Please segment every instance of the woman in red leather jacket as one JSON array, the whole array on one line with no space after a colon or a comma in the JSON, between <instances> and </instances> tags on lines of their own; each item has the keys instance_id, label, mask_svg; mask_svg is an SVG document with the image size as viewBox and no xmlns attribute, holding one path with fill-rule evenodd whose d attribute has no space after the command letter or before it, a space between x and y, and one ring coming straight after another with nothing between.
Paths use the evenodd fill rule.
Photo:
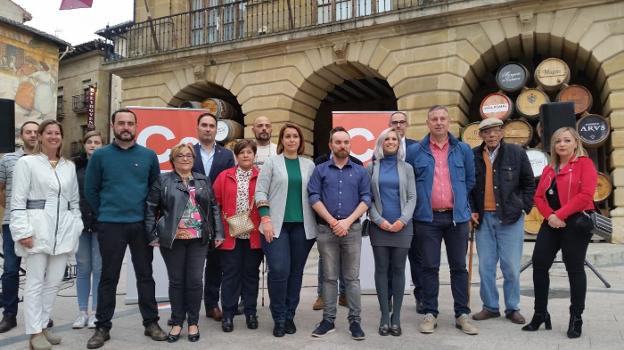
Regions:
<instances>
[{"instance_id":1,"label":"woman in red leather jacket","mask_svg":"<svg viewBox=\"0 0 624 350\"><path fill-rule=\"evenodd\" d=\"M253 164L257 149L256 143L252 140L241 140L233 147L237 162L237 166L225 170L219 174L213 185L213 189L217 203L221 206L223 222L225 233L225 241L219 248L219 255L222 270L221 301L223 311L222 328L223 332L232 332L234 328L233 320L240 296L243 302L247 328L252 329L258 329L258 321L256 312L259 278L259 269L263 256L258 228L260 220L254 197L259 170ZM250 216L254 229L237 237L233 237L228 224L225 219L239 213L246 212L251 209Z\"/></svg>"},{"instance_id":2,"label":"woman in red leather jacket","mask_svg":"<svg viewBox=\"0 0 624 350\"><path fill-rule=\"evenodd\" d=\"M591 235L592 222L582 211L594 210L593 197L597 182L597 172L592 160L587 157L576 129L564 127L555 131L551 139L551 163L543 170L535 195L535 204L544 218L537 239L532 257L533 267L533 277L535 297L534 315L530 323L521 329L528 331L537 331L543 322L547 330L552 328L549 314L547 310L549 283L549 270L560 248L569 279L571 300L569 327L567 333L568 338L580 338L582 327L582 313L584 309L587 285L584 267L584 262Z\"/></svg>"}]
</instances>

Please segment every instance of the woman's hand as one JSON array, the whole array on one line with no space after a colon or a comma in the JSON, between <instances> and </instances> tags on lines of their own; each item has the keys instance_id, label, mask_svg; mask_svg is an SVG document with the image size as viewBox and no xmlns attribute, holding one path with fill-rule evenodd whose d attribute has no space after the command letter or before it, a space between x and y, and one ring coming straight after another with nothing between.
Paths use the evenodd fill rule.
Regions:
<instances>
[{"instance_id":1,"label":"woman's hand","mask_svg":"<svg viewBox=\"0 0 624 350\"><path fill-rule=\"evenodd\" d=\"M215 247L218 247L223 244L224 240L215 240Z\"/></svg>"},{"instance_id":2,"label":"woman's hand","mask_svg":"<svg viewBox=\"0 0 624 350\"><path fill-rule=\"evenodd\" d=\"M382 230L386 231L390 231L390 230L392 226L387 220L384 220L379 226Z\"/></svg>"},{"instance_id":3,"label":"woman's hand","mask_svg":"<svg viewBox=\"0 0 624 350\"><path fill-rule=\"evenodd\" d=\"M548 225L553 228L562 228L566 226L566 223L556 216L556 214L552 213L548 218Z\"/></svg>"},{"instance_id":4,"label":"woman's hand","mask_svg":"<svg viewBox=\"0 0 624 350\"><path fill-rule=\"evenodd\" d=\"M20 239L18 242L24 247L28 249L34 248L33 247L34 245L34 241L32 237L27 237L29 238Z\"/></svg>"},{"instance_id":5,"label":"woman's hand","mask_svg":"<svg viewBox=\"0 0 624 350\"><path fill-rule=\"evenodd\" d=\"M394 224L392 224L389 231L392 232L396 232L394 233L401 231L405 226L405 224L401 221L400 220L396 220Z\"/></svg>"},{"instance_id":6,"label":"woman's hand","mask_svg":"<svg viewBox=\"0 0 624 350\"><path fill-rule=\"evenodd\" d=\"M272 223L269 217L262 217L261 220L262 229L264 237L267 242L267 243L271 243L274 237L274 235Z\"/></svg>"}]
</instances>

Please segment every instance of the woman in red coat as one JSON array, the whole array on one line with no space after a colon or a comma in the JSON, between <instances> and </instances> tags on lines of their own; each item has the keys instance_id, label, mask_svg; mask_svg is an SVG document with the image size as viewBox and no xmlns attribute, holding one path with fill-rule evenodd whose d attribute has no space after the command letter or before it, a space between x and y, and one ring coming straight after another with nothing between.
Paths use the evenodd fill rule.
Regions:
<instances>
[{"instance_id":1,"label":"woman in red coat","mask_svg":"<svg viewBox=\"0 0 624 350\"><path fill-rule=\"evenodd\" d=\"M569 326L567 334L570 339L580 337L582 328L582 313L584 309L587 285L584 264L586 254L591 235L592 221L582 212L594 210L593 197L597 182L597 172L592 160L587 157L576 129L564 127L555 131L551 140L551 163L543 170L535 195L535 204L545 219L541 226L532 256L535 299L535 313L530 323L521 329L528 331L537 331L543 322L546 329L551 329L551 320L547 309L549 285L549 270L560 248L569 279L571 300Z\"/></svg>"},{"instance_id":2,"label":"woman in red coat","mask_svg":"<svg viewBox=\"0 0 624 350\"><path fill-rule=\"evenodd\" d=\"M223 274L221 288L221 302L223 310L222 328L223 332L231 332L233 328L233 318L238 305L239 297L242 297L247 326L250 330L258 328L258 322L256 312L259 278L259 267L263 257L258 228L260 219L254 199L258 170L253 164L257 148L254 140L241 140L235 145L234 150L238 165L221 172L213 184L213 188L217 202L222 210L222 215L225 232L225 240L219 248L221 265ZM246 212L251 208L249 215L255 228L234 238L226 219L236 214Z\"/></svg>"}]
</instances>

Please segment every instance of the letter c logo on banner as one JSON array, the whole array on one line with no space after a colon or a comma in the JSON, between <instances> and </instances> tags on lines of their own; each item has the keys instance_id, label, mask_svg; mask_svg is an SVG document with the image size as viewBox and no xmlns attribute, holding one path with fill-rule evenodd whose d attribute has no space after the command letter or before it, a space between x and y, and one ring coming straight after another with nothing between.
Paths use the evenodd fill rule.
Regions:
<instances>
[{"instance_id":1,"label":"letter c logo on banner","mask_svg":"<svg viewBox=\"0 0 624 350\"><path fill-rule=\"evenodd\" d=\"M369 129L361 128L353 128L347 131L352 139L358 136L365 138L368 142L374 140L374 136ZM372 158L373 156L373 150L368 147L364 153L360 154L353 153L353 155L361 161L364 162Z\"/></svg>"},{"instance_id":2,"label":"letter c logo on banner","mask_svg":"<svg viewBox=\"0 0 624 350\"><path fill-rule=\"evenodd\" d=\"M171 140L175 138L174 134L169 128L162 126L158 125L154 125L146 128L141 131L137 138L137 143L143 146L147 147L147 139L153 135L158 134L164 136L166 140ZM158 155L158 159L159 163L162 163L168 161L170 153L170 148L167 148L164 152Z\"/></svg>"}]
</instances>

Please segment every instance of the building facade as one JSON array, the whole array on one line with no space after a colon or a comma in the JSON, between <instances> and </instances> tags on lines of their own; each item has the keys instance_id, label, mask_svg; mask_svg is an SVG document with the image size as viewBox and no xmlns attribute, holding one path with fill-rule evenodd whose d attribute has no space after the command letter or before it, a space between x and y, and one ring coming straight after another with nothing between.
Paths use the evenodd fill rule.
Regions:
<instances>
[{"instance_id":1,"label":"building facade","mask_svg":"<svg viewBox=\"0 0 624 350\"><path fill-rule=\"evenodd\" d=\"M92 128L101 132L104 141L108 140L109 129L108 122L111 109L111 96L113 89L111 82L112 74L102 68L105 58L105 54L111 50L111 45L98 40L94 40L77 46L61 60L60 64L58 90L58 119L64 125L66 145L63 151L66 156L76 156L82 149L82 138L89 128L88 121L90 107L92 107L93 119ZM95 96L91 101L89 95L94 90Z\"/></svg>"},{"instance_id":2,"label":"building facade","mask_svg":"<svg viewBox=\"0 0 624 350\"><path fill-rule=\"evenodd\" d=\"M277 130L284 121L295 122L304 128L307 154L320 153L327 140L322 138L329 126L331 110L351 109L384 110L400 109L407 112L409 121L408 137L420 139L428 132L425 123L427 109L434 104L448 105L452 120L451 131L458 136L463 126L478 119L478 104L486 92L495 89L493 76L502 64L509 61L519 61L532 68L543 59L553 57L563 59L571 69L572 77L589 86L594 98L593 112L608 117L612 131L610 140L597 152L601 171L611 174L614 192L606 205L615 223L624 226L624 3L620 1L590 0L547 1L529 0L282 0L278 1L182 0L147 0L150 17L143 1L135 1L135 23L124 27L121 32L101 31L116 46L105 67L123 78L122 105L161 106L178 106L187 101L199 101L211 97L221 98L240 108L240 121L246 125L245 136L251 136L249 125L259 115L269 115ZM624 240L623 231L619 230L614 240Z\"/></svg>"}]
</instances>

